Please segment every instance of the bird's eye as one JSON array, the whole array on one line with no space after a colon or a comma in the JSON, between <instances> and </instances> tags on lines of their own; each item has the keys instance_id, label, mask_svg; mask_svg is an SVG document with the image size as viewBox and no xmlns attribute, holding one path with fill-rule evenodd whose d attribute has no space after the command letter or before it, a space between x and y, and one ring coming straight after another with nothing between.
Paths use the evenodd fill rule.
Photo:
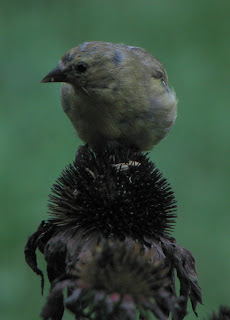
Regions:
<instances>
[{"instance_id":1,"label":"bird's eye","mask_svg":"<svg viewBox=\"0 0 230 320\"><path fill-rule=\"evenodd\" d=\"M83 73L88 69L88 65L87 64L83 62L78 62L80 63L77 63L74 67L78 74L79 73Z\"/></svg>"},{"instance_id":2,"label":"bird's eye","mask_svg":"<svg viewBox=\"0 0 230 320\"><path fill-rule=\"evenodd\" d=\"M151 76L156 79L160 79L161 81L165 81L165 77L163 73L161 71L157 71Z\"/></svg>"}]
</instances>

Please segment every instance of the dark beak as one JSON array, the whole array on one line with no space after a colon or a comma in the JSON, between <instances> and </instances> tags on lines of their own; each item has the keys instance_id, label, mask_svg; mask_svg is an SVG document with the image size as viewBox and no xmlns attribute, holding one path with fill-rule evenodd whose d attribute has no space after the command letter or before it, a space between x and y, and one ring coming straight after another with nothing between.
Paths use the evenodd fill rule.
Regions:
<instances>
[{"instance_id":1,"label":"dark beak","mask_svg":"<svg viewBox=\"0 0 230 320\"><path fill-rule=\"evenodd\" d=\"M41 81L41 83L56 82L66 82L67 80L66 74L65 71L67 70L65 70L58 65L58 66L48 73Z\"/></svg>"}]
</instances>

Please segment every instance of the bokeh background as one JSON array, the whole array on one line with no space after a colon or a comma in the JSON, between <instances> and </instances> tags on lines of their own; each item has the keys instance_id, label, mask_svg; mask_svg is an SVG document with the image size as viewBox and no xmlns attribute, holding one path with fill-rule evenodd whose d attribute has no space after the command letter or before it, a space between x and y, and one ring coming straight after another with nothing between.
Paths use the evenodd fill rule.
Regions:
<instances>
[{"instance_id":1,"label":"bokeh background","mask_svg":"<svg viewBox=\"0 0 230 320\"><path fill-rule=\"evenodd\" d=\"M169 180L175 191L179 206L177 223L174 234L179 244L192 251L196 259L200 285L203 289L204 306L197 307L200 319L222 304L230 304L230 195L229 191L230 177L229 122L230 116L229 93L230 20L230 0L195 0L191 1L179 0L111 0L19 1L1 1L0 20L1 61L0 65L1 125L0 143L1 163L1 213L0 234L1 256L0 275L1 279L0 308L0 318L6 320L24 320L39 319L39 313L46 299L40 295L40 280L24 262L23 249L29 235L35 231L41 220L47 218L47 199L51 186L64 167L73 160L77 148L81 143L77 138L71 125L61 108L59 96L60 84L39 84L40 80L54 67L63 53L72 47L85 41L98 40L141 46L151 52L164 63L168 72L171 86L175 88L179 101L178 117L175 127L167 138L151 152L151 157ZM46 268L41 256L38 263L42 269ZM64 319L72 319L71 314L66 314ZM194 315L190 313L187 319L194 319ZM49 286L46 281L45 297Z\"/></svg>"}]
</instances>

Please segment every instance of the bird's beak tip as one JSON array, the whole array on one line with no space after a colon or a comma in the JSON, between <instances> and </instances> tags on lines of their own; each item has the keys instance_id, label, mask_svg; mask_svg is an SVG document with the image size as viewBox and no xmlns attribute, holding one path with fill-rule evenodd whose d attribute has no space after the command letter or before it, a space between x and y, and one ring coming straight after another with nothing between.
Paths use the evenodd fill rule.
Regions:
<instances>
[{"instance_id":1,"label":"bird's beak tip","mask_svg":"<svg viewBox=\"0 0 230 320\"><path fill-rule=\"evenodd\" d=\"M66 78L66 77L62 69L58 66L55 68L46 75L41 81L41 83L60 82L65 82Z\"/></svg>"},{"instance_id":2,"label":"bird's beak tip","mask_svg":"<svg viewBox=\"0 0 230 320\"><path fill-rule=\"evenodd\" d=\"M41 81L41 83L44 83L55 82L55 81L54 77L46 77L48 76L44 77Z\"/></svg>"},{"instance_id":3,"label":"bird's beak tip","mask_svg":"<svg viewBox=\"0 0 230 320\"><path fill-rule=\"evenodd\" d=\"M44 78L39 82L44 83L46 83L50 81L45 78L47 77Z\"/></svg>"}]
</instances>

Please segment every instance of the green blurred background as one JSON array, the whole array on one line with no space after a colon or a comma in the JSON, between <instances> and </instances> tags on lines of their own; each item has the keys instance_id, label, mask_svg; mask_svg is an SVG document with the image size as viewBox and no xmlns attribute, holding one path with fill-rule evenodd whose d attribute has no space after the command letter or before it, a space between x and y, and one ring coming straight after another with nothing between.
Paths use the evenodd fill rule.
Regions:
<instances>
[{"instance_id":1,"label":"green blurred background","mask_svg":"<svg viewBox=\"0 0 230 320\"><path fill-rule=\"evenodd\" d=\"M229 189L230 173L229 164L230 156L229 145L230 131L229 127L230 109L229 105L230 7L230 1L202 0L113 0L19 1L14 1L1 1L0 20L1 54L1 116L1 202L2 210L0 227L2 259L0 269L1 283L0 306L0 318L6 320L24 320L39 319L39 313L46 299L40 295L40 280L24 262L23 249L29 235L35 231L41 220L47 218L47 197L52 184L65 166L73 160L77 148L81 143L77 138L71 125L61 108L59 94L60 84L39 84L40 80L55 66L62 54L70 48L85 41L98 40L141 46L151 52L164 63L168 72L171 86L175 88L179 101L178 116L176 124L169 136L151 152L151 157L169 180L175 190L179 208L177 223L174 234L179 244L192 251L195 257L199 274L200 285L203 289L204 306L198 306L200 319L221 304L230 304L230 238ZM39 264L44 270L45 266L43 259L39 256ZM73 319L69 313L63 319ZM186 319L194 319L195 315L191 314ZM46 281L46 296L49 287Z\"/></svg>"}]
</instances>

